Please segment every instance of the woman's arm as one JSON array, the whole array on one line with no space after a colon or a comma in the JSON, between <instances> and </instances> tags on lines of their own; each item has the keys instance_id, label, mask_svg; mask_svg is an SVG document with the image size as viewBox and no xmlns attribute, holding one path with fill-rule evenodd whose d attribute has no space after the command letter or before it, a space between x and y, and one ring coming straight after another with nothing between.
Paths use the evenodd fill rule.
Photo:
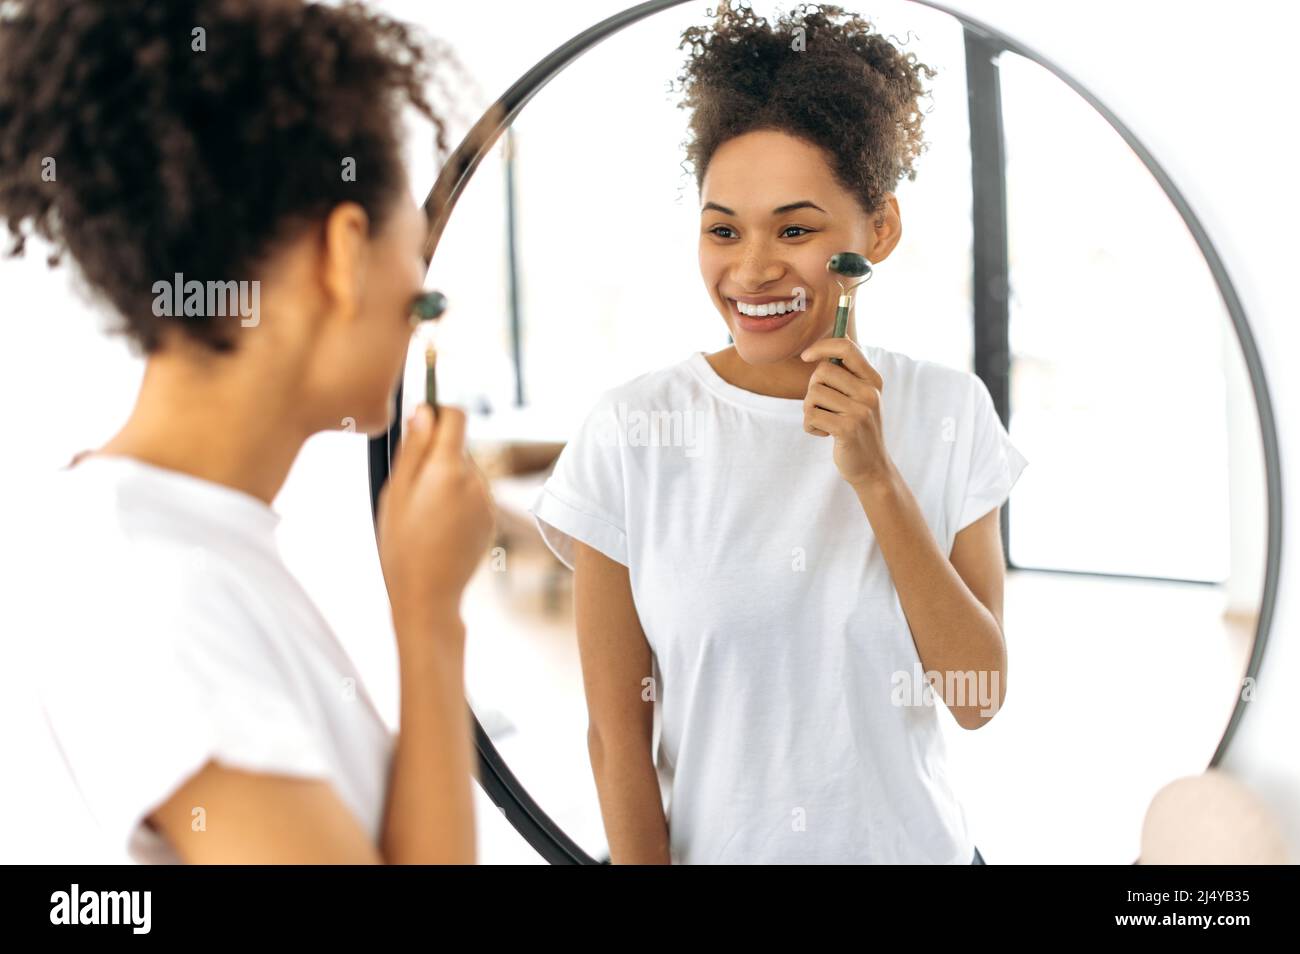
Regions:
<instances>
[{"instance_id":1,"label":"woman's arm","mask_svg":"<svg viewBox=\"0 0 1300 954\"><path fill-rule=\"evenodd\" d=\"M471 864L475 863L476 837L472 793L474 767L472 739L463 676L464 629L457 607L450 606L417 618L395 619L400 673L400 725L388 795L381 847L386 863L444 863Z\"/></svg>"},{"instance_id":2,"label":"woman's arm","mask_svg":"<svg viewBox=\"0 0 1300 954\"><path fill-rule=\"evenodd\" d=\"M588 743L612 864L671 864L668 832L652 751L654 695L646 691L651 672L651 652L634 605L627 568L594 549L575 540L575 616L589 716Z\"/></svg>"},{"instance_id":3,"label":"woman's arm","mask_svg":"<svg viewBox=\"0 0 1300 954\"><path fill-rule=\"evenodd\" d=\"M915 497L897 472L891 480L876 486L859 488L858 495L886 561L925 672L937 672L943 681L933 687L961 727L974 730L988 723L1004 703L1006 691L1007 652L1001 621L1004 564L1002 556L998 507L956 535L951 559L944 556Z\"/></svg>"},{"instance_id":4,"label":"woman's arm","mask_svg":"<svg viewBox=\"0 0 1300 954\"><path fill-rule=\"evenodd\" d=\"M366 832L327 781L239 771L210 761L149 816L149 825L162 833L184 863L194 864L369 864L383 861Z\"/></svg>"},{"instance_id":5,"label":"woman's arm","mask_svg":"<svg viewBox=\"0 0 1300 954\"><path fill-rule=\"evenodd\" d=\"M150 816L151 826L162 832L182 860L191 864L264 863L331 864L474 863L476 839L470 783L472 764L471 734L464 694L462 653L463 626L455 609L418 619L397 619L401 692L401 728L396 745L380 843L377 847L328 781L236 770L214 762L207 763Z\"/></svg>"},{"instance_id":6,"label":"woman's arm","mask_svg":"<svg viewBox=\"0 0 1300 954\"><path fill-rule=\"evenodd\" d=\"M413 417L380 498L378 519L380 559L391 602L400 671L400 726L389 781L380 843L376 846L328 782L271 774L240 772L209 762L150 817L185 862L473 863L475 859L472 740L463 679L465 630L460 614L461 595L493 533L495 521L491 495L483 476L464 451L465 416L461 408L442 407L436 426L430 408L423 404ZM193 808L203 807L206 831L192 831Z\"/></svg>"},{"instance_id":7,"label":"woman's arm","mask_svg":"<svg viewBox=\"0 0 1300 954\"><path fill-rule=\"evenodd\" d=\"M934 689L963 728L976 729L987 723L1003 705L1006 689L1007 654L1001 619L1004 564L996 509L957 534L950 559L944 555L917 500L887 451L881 414L883 380L855 342L845 338L824 338L802 352L803 360L817 362L804 403L806 432L835 438L833 457L838 470L854 490L869 521L895 587L922 665L942 680ZM830 359L839 358L844 365L834 365Z\"/></svg>"},{"instance_id":8,"label":"woman's arm","mask_svg":"<svg viewBox=\"0 0 1300 954\"><path fill-rule=\"evenodd\" d=\"M461 408L443 407L435 424L430 406L422 404L413 416L381 496L378 519L380 557L393 611L400 671L400 727L388 792L381 849L387 863L475 863L476 832L473 809L473 743L463 681L465 629L460 616L460 598L494 532L494 505L485 478L465 451L465 414Z\"/></svg>"}]
</instances>

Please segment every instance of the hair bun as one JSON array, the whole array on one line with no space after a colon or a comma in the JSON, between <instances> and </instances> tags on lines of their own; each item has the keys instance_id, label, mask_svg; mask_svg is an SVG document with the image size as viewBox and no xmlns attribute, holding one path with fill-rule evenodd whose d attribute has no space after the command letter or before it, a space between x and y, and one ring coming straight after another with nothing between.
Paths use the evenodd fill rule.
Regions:
<instances>
[{"instance_id":1,"label":"hair bun","mask_svg":"<svg viewBox=\"0 0 1300 954\"><path fill-rule=\"evenodd\" d=\"M915 180L914 159L925 150L918 99L930 95L922 86L922 76L932 80L937 71L895 47L864 18L833 5L803 3L770 23L748 6L720 0L713 23L684 30L680 46L691 50L676 87L683 94L679 105L691 112L686 158L700 185L715 150L728 139L761 128L778 129L822 147L843 186L855 194L867 214L875 213L902 177Z\"/></svg>"}]
</instances>

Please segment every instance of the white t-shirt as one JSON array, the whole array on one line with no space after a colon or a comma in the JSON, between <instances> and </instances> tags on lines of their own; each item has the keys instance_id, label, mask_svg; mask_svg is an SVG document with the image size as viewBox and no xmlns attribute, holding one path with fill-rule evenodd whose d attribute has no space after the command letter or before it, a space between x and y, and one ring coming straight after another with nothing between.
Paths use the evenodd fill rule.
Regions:
<instances>
[{"instance_id":1,"label":"white t-shirt","mask_svg":"<svg viewBox=\"0 0 1300 954\"><path fill-rule=\"evenodd\" d=\"M168 864L179 860L164 839L141 821L210 759L240 770L326 779L375 841L379 841L394 739L328 625L280 558L274 534L280 516L263 502L235 489L125 457L91 456L50 476L38 498L27 509L22 610L4 636L24 664L37 718L25 720L24 752L53 770L44 781L50 802L73 806L78 818L33 819L30 824L78 824L86 834L79 859ZM220 822L199 812L192 824L213 827Z\"/></svg>"},{"instance_id":2,"label":"white t-shirt","mask_svg":"<svg viewBox=\"0 0 1300 954\"><path fill-rule=\"evenodd\" d=\"M803 401L756 394L726 382L700 353L606 391L557 461L531 511L548 546L571 568L574 537L628 567L635 606L653 655L655 688L655 762L667 811L673 863L970 863L975 847L947 772L937 697L928 705L893 705L894 673L924 687L920 659L885 562L860 501L833 464L833 439L803 431ZM886 448L917 500L943 553L950 554L956 533L1003 502L1027 461L1011 443L983 382L973 374L867 345L862 350L882 378L882 411Z\"/></svg>"}]
</instances>

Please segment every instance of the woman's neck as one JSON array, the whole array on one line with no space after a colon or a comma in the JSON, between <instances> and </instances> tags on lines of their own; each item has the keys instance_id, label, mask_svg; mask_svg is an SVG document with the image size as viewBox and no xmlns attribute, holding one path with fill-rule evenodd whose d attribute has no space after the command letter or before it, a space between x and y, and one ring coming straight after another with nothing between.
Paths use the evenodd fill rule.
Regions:
<instances>
[{"instance_id":1,"label":"woman's neck","mask_svg":"<svg viewBox=\"0 0 1300 954\"><path fill-rule=\"evenodd\" d=\"M308 434L298 425L292 403L267 387L267 377L249 374L249 364L217 357L201 366L174 355L150 356L137 400L128 421L107 443L91 453L129 457L243 491L270 504L278 494Z\"/></svg>"},{"instance_id":2,"label":"woman's neck","mask_svg":"<svg viewBox=\"0 0 1300 954\"><path fill-rule=\"evenodd\" d=\"M707 355L706 359L723 380L744 390L767 396L790 399L803 399L806 395L815 365L804 362L796 356L793 363L786 361L768 365L750 365L741 358L734 345L720 351Z\"/></svg>"}]
</instances>

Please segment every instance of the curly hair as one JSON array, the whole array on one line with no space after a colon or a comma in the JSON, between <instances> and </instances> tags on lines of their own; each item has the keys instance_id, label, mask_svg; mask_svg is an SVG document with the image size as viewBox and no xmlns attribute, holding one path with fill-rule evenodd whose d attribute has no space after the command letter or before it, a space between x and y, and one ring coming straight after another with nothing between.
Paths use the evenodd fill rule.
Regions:
<instances>
[{"instance_id":1,"label":"curly hair","mask_svg":"<svg viewBox=\"0 0 1300 954\"><path fill-rule=\"evenodd\" d=\"M734 7L730 0L720 0L713 24L685 29L679 48L690 46L690 56L675 88L683 94L678 107L691 110L685 162L700 187L715 150L734 136L761 129L779 130L823 149L839 183L855 196L867 215L875 215L903 176L915 181L914 159L929 146L921 139L922 115L918 109L918 98L931 95L922 88L921 75L932 80L937 72L873 31L872 23L833 5L803 3L771 24L747 6Z\"/></svg>"},{"instance_id":2,"label":"curly hair","mask_svg":"<svg viewBox=\"0 0 1300 954\"><path fill-rule=\"evenodd\" d=\"M125 322L115 328L148 354L162 346L168 321L153 315L153 284L179 273L202 280L249 279L279 241L324 218L337 203L353 200L367 210L373 232L384 222L406 181L401 156L401 109L409 102L434 124L439 157L446 155L445 126L428 102L424 88L440 44L351 0L338 6L283 0L6 0L0 3L0 213L12 238L9 257L20 256L31 233L52 243L51 268L70 252L89 288L105 297ZM178 323L184 331L218 353L235 350L228 326L210 316Z\"/></svg>"}]
</instances>

